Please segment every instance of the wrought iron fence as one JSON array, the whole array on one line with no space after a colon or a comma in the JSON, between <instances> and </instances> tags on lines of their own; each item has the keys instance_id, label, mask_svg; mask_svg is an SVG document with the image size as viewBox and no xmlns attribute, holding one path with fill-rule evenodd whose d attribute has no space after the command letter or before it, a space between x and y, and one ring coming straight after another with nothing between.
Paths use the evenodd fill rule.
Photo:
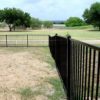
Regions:
<instances>
[{"instance_id":1,"label":"wrought iron fence","mask_svg":"<svg viewBox=\"0 0 100 100\"><path fill-rule=\"evenodd\" d=\"M99 100L100 98L100 47L97 47L80 41L73 39L69 36L66 38L62 37L55 35L57 36L51 37L49 37L49 42L50 50L52 55L55 60L59 74L64 84L66 95L67 93L68 100ZM30 47L34 46L39 47L47 47L48 45L48 35L36 34L36 35L31 34L29 35L0 35L0 47Z\"/></svg>"},{"instance_id":2,"label":"wrought iron fence","mask_svg":"<svg viewBox=\"0 0 100 100\"><path fill-rule=\"evenodd\" d=\"M68 99L69 100L100 100L100 48L83 42L73 39L72 40L70 36L66 37L68 38L61 37L56 35L57 36L51 37L49 35L49 44L50 50L52 55L55 60L58 71L61 78L64 84L65 89Z\"/></svg>"},{"instance_id":3,"label":"wrought iron fence","mask_svg":"<svg viewBox=\"0 0 100 100\"><path fill-rule=\"evenodd\" d=\"M39 47L43 46L41 47L47 47L48 45L48 35L40 34L27 34L29 35L25 34L27 35L23 34L18 34L16 35L0 35L0 47L33 47L34 46Z\"/></svg>"}]
</instances>

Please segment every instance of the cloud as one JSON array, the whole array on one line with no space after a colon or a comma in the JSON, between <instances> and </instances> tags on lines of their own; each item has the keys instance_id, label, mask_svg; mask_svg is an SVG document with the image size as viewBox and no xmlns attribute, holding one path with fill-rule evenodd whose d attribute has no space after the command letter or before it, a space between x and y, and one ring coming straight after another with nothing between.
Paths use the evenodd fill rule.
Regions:
<instances>
[{"instance_id":1,"label":"cloud","mask_svg":"<svg viewBox=\"0 0 100 100\"><path fill-rule=\"evenodd\" d=\"M71 16L76 16L81 17L83 13L83 12L86 8L90 7L91 4L97 1L100 1L98 0L93 1L95 0L2 0L2 1L0 0L1 4L0 2L0 8L9 7L16 7L28 12L32 15L32 16L37 17L41 19L56 20L64 20Z\"/></svg>"}]
</instances>

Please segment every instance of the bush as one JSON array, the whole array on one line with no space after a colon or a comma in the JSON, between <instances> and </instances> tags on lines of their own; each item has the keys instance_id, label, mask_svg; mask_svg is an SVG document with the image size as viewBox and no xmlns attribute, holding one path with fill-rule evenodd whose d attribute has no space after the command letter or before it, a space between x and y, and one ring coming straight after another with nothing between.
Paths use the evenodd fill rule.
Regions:
<instances>
[{"instance_id":1,"label":"bush","mask_svg":"<svg viewBox=\"0 0 100 100\"><path fill-rule=\"evenodd\" d=\"M0 28L2 28L6 27L6 23L2 22L1 24L0 22Z\"/></svg>"},{"instance_id":2,"label":"bush","mask_svg":"<svg viewBox=\"0 0 100 100\"><path fill-rule=\"evenodd\" d=\"M53 22L49 21L44 21L43 24L44 28L52 28L53 26Z\"/></svg>"},{"instance_id":3,"label":"bush","mask_svg":"<svg viewBox=\"0 0 100 100\"><path fill-rule=\"evenodd\" d=\"M77 17L70 17L65 23L66 27L72 27L77 26L81 26L85 25L85 22L81 19Z\"/></svg>"},{"instance_id":4,"label":"bush","mask_svg":"<svg viewBox=\"0 0 100 100\"><path fill-rule=\"evenodd\" d=\"M31 20L31 28L33 29L37 29L41 28L42 24L42 23L39 19L33 18Z\"/></svg>"}]
</instances>

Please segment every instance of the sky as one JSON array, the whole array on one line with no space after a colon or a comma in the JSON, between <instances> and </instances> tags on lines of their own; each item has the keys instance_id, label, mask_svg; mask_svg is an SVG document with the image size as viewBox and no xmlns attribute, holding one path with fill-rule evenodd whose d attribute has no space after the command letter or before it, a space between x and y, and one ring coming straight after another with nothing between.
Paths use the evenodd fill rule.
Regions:
<instances>
[{"instance_id":1,"label":"sky","mask_svg":"<svg viewBox=\"0 0 100 100\"><path fill-rule=\"evenodd\" d=\"M30 13L31 16L37 18L41 19L42 20L65 20L69 18L70 17L76 17L74 16L82 18L82 15L85 9L90 7L91 5L92 4L96 2L100 2L100 0L0 0L0 9L2 9L8 7L12 7L10 8L14 7L19 8L24 11Z\"/></svg>"}]
</instances>

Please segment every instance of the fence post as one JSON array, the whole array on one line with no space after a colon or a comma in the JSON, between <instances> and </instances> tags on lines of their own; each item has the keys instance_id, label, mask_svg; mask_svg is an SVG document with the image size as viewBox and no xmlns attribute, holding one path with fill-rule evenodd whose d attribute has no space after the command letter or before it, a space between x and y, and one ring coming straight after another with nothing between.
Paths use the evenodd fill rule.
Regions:
<instances>
[{"instance_id":1,"label":"fence post","mask_svg":"<svg viewBox=\"0 0 100 100\"><path fill-rule=\"evenodd\" d=\"M6 37L6 47L8 47L7 38L7 34Z\"/></svg>"},{"instance_id":2,"label":"fence post","mask_svg":"<svg viewBox=\"0 0 100 100\"><path fill-rule=\"evenodd\" d=\"M68 74L68 100L71 100L71 88L70 84L71 80L70 81L71 75L70 77L71 67L71 36L69 35L67 35L67 68L68 72L67 70Z\"/></svg>"},{"instance_id":3,"label":"fence post","mask_svg":"<svg viewBox=\"0 0 100 100\"><path fill-rule=\"evenodd\" d=\"M27 35L27 48L28 46L28 33Z\"/></svg>"}]
</instances>

